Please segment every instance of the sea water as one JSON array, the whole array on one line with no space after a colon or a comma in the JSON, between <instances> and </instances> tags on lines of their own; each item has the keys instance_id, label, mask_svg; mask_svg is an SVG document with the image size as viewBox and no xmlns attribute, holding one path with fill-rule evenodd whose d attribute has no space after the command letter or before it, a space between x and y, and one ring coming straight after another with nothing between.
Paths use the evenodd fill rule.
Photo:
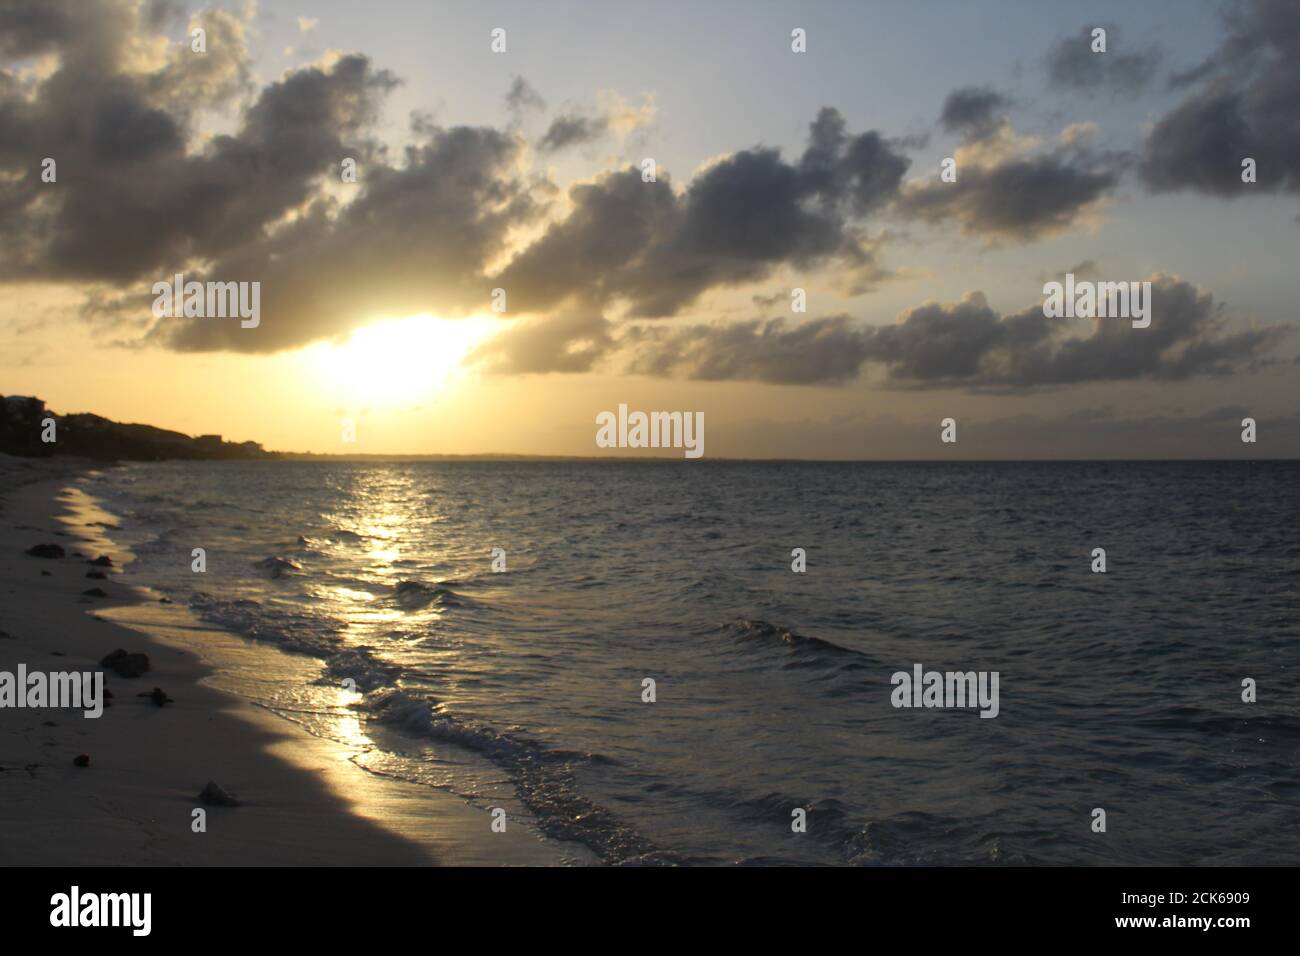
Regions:
<instances>
[{"instance_id":1,"label":"sea water","mask_svg":"<svg viewBox=\"0 0 1300 956\"><path fill-rule=\"evenodd\" d=\"M110 533L137 553L124 580L150 585L263 650L269 673L278 655L308 662L312 679L249 684L244 692L316 733L330 734L342 706L373 743L364 766L478 799L496 785L512 789L547 835L582 841L606 862L862 864L1300 864L1300 628L1300 462L1089 463L391 462L266 461L124 464L85 481L122 523ZM999 710L893 707L891 676L920 664L938 671L999 673ZM1243 679L1257 682L1257 702L1242 701ZM1093 832L1094 809L1106 809L1107 833ZM1094 573L1094 548L1106 549L1106 573ZM794 548L805 549L806 571L792 572ZM194 572L193 549L203 548L206 571ZM791 825L802 808L807 831Z\"/></svg>"}]
</instances>

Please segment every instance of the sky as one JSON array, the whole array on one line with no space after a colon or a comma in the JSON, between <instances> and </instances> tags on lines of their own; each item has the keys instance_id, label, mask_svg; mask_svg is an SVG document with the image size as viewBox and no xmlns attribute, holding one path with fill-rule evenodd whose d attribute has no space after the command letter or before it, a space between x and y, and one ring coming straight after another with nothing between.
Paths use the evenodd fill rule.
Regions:
<instances>
[{"instance_id":1,"label":"sky","mask_svg":"<svg viewBox=\"0 0 1300 956\"><path fill-rule=\"evenodd\" d=\"M1284 0L1123 3L696 3L180 2L176 0L8 0L0 6L0 394L38 395L58 412L86 412L289 450L334 453L598 455L596 415L619 408L704 413L707 457L900 458L1300 457L1300 269L1300 4ZM1151 324L1044 315L1044 285L1070 272L1081 282L1150 282ZM179 273L191 281L259 283L259 320L157 314L155 286ZM1244 417L1258 421L1257 443L1240 441ZM956 421L956 443L940 442L944 418Z\"/></svg>"}]
</instances>

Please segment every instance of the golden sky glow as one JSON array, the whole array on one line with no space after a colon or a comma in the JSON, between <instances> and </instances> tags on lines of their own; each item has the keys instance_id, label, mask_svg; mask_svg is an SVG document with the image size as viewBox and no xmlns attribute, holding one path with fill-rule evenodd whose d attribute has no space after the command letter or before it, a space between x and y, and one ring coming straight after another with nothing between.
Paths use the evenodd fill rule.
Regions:
<instances>
[{"instance_id":1,"label":"golden sky glow","mask_svg":"<svg viewBox=\"0 0 1300 956\"><path fill-rule=\"evenodd\" d=\"M789 8L670 4L671 15L646 17L632 4L588 17L582 5L314 3L307 20L253 4L175 3L172 17L149 23L136 0L89 0L45 49L22 45L0 57L0 114L19 124L0 148L0 203L10 227L0 238L0 394L40 396L58 413L82 411L289 451L332 453L596 455L595 415L617 407L706 412L708 457L908 458L933 456L939 420L962 415L973 457L1213 456L1244 414L1287 425L1282 455L1298 449L1296 323L1294 170L1275 160L1251 189L1200 188L1189 161L1139 169L1161 120L1204 91L1174 89L1167 76L1206 61L1229 73L1248 58L1214 57L1224 42L1254 43L1255 66L1230 80L1249 85L1287 67L1262 28L1246 34L1208 9L1180 19L1173 38L1158 6L1096 0L1095 15L1124 23L1118 62L1140 60L1156 37L1164 52L1131 90L1050 84L1043 56L1076 38L1079 24L1047 8L1021 12L1014 27L991 34L979 5L946 9L943 30L908 4L826 4L800 10L815 41L803 57L788 50ZM1087 325L1056 326L1040 341L1009 320L1041 305L1043 283L1071 269L1111 281L1176 276L1168 302L1210 302L1154 321L1171 335L1095 336ZM261 324L151 316L146 290L178 272L260 284ZM133 90L136 127L118 137L86 138L108 106L79 93L79 68ZM490 54L484 37L504 16L513 36L508 57ZM185 33L191 19L208 27L209 50L196 57ZM40 181L43 151L59 152L57 181ZM953 183L939 181L940 162L953 155L962 171ZM657 162L659 191L637 172L647 156ZM509 311L490 312L496 285L509 288ZM355 181L339 175L346 154L358 155ZM794 288L806 292L807 312L791 310ZM356 423L356 443L343 442L343 419ZM1198 141L1163 143L1181 157ZM975 292L987 309L960 307ZM1171 444L1153 449L1153 427Z\"/></svg>"},{"instance_id":2,"label":"golden sky glow","mask_svg":"<svg viewBox=\"0 0 1300 956\"><path fill-rule=\"evenodd\" d=\"M304 380L313 378L319 391L333 394L350 406L389 409L403 403L433 398L469 374L461 365L468 353L498 330L490 318L440 319L428 314L381 322L355 330L344 343L318 343L299 352Z\"/></svg>"}]
</instances>

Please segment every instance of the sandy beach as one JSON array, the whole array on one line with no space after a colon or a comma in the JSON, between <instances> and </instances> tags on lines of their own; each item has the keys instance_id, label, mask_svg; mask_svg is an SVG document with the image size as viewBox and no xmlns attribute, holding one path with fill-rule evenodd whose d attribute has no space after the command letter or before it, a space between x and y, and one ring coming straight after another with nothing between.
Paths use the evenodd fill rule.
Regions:
<instances>
[{"instance_id":1,"label":"sandy beach","mask_svg":"<svg viewBox=\"0 0 1300 956\"><path fill-rule=\"evenodd\" d=\"M180 607L160 607L157 596L120 582L120 570L131 558L105 535L103 525L113 520L69 482L91 465L6 458L0 459L0 670L89 671L115 648L148 655L151 669L135 680L107 674L112 705L96 720L72 710L0 709L0 865L544 865L591 862L581 848L542 839L524 825L493 833L489 810L433 788L377 776L352 762L367 749L363 736L350 746L317 737L245 700L210 687L215 661L272 652L197 623ZM238 798L238 807L204 806L197 796L210 779ZM113 561L105 580L89 580L89 560L104 554ZM59 544L67 557L47 560L24 553L37 544ZM140 695L160 686L174 702L160 708ZM206 832L195 832L193 810L206 810ZM88 767L73 763L82 754L89 756ZM107 598L82 593L96 586Z\"/></svg>"}]
</instances>

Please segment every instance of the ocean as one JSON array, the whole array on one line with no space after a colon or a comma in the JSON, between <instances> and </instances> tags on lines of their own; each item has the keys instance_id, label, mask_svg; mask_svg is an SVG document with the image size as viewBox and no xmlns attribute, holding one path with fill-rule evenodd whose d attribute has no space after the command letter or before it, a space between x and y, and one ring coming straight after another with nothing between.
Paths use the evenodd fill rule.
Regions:
<instances>
[{"instance_id":1,"label":"ocean","mask_svg":"<svg viewBox=\"0 0 1300 956\"><path fill-rule=\"evenodd\" d=\"M606 863L881 865L950 864L1300 864L1300 534L1300 462L1043 463L447 462L270 462L128 463L88 477L85 486L121 523L109 534L136 553L123 580L153 588L210 623L250 639L271 678L231 680L227 688L319 734L366 739L363 767L485 803L508 790L546 836L581 842ZM986 720L976 708L896 708L892 675L914 669L999 674L998 715ZM806 571L792 572L793 549L805 549ZM1106 573L1093 573L1095 548L1105 549ZM1255 681L1257 701L1243 702L1243 680ZM1094 832L1095 809L1105 810L1106 832Z\"/></svg>"}]
</instances>

